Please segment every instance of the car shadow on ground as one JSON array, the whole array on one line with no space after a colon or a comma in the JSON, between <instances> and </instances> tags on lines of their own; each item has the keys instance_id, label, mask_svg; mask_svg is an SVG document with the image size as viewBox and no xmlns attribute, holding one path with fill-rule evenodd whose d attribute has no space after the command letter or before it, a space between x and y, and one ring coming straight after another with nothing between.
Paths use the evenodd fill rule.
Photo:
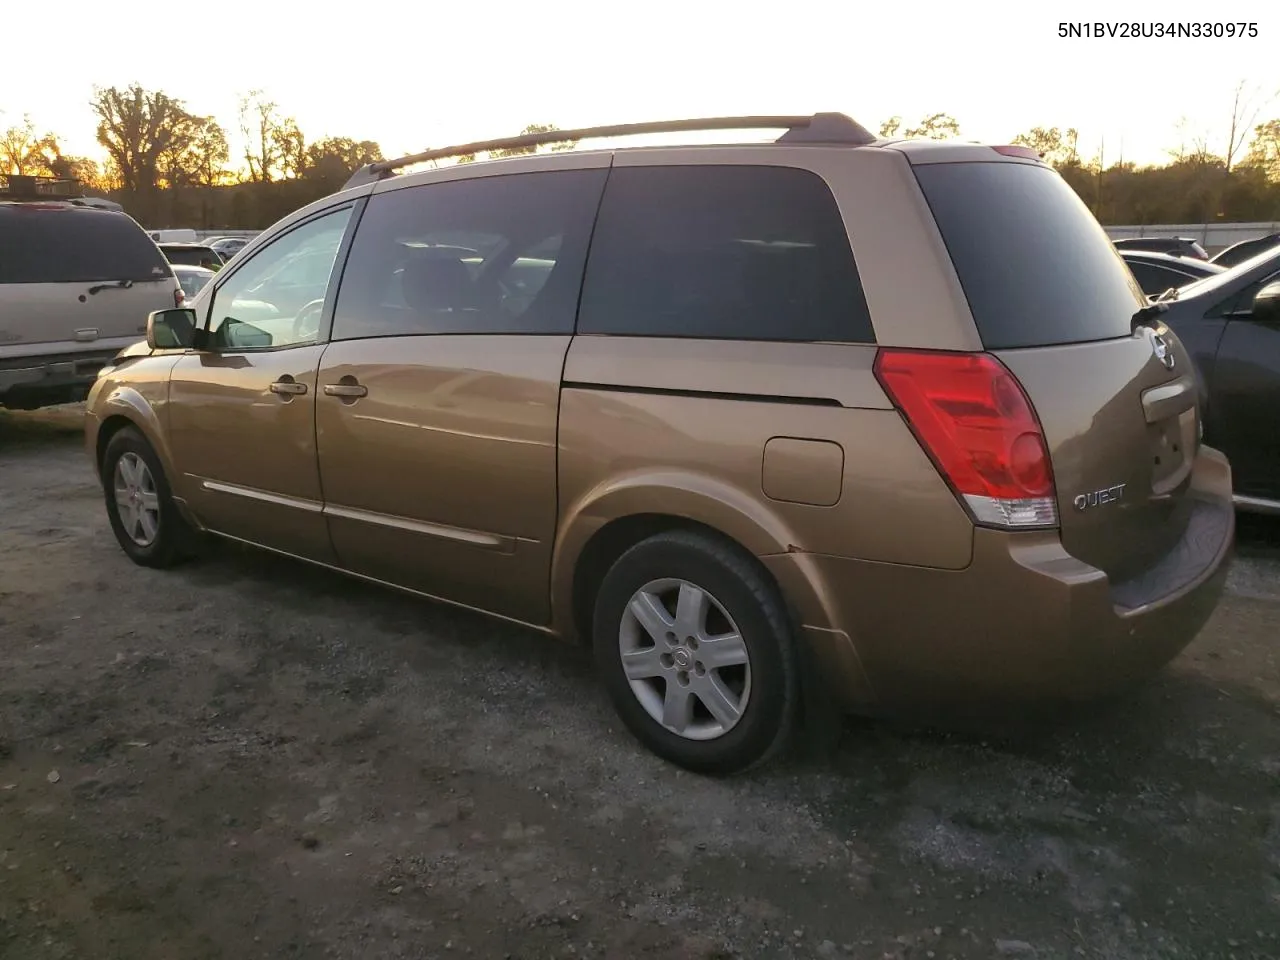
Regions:
<instances>
[{"instance_id":1,"label":"car shadow on ground","mask_svg":"<svg viewBox=\"0 0 1280 960\"><path fill-rule=\"evenodd\" d=\"M82 404L75 404L30 411L11 411L0 407L0 450L19 445L38 445L72 443L82 438L84 409Z\"/></svg>"},{"instance_id":2,"label":"car shadow on ground","mask_svg":"<svg viewBox=\"0 0 1280 960\"><path fill-rule=\"evenodd\" d=\"M929 718L854 716L837 718L838 730L816 729L829 715L801 730L796 756L784 768L793 776L808 770L835 770L856 767L867 760L868 744L877 744L877 752L892 753L892 743L988 750L1045 762L1092 753L1117 767L1117 777L1128 777L1142 758L1178 737L1188 742L1209 736L1204 727L1207 717L1215 738L1230 738L1232 719L1250 727L1262 716L1276 717L1277 705L1254 684L1204 668L1218 659L1215 619L1179 659L1145 684L1103 700L1028 711L1025 707ZM423 633L454 647L451 653L498 659L511 673L553 673L598 696L590 650L460 608L411 595L251 548L216 540L190 570L195 581L207 585L251 582L257 591L301 613L314 611L317 598L343 607L379 633L404 638L394 652L410 669L428 671L435 654L419 641ZM1245 557L1280 557L1280 519L1265 517L1241 518L1238 554ZM1090 764L1099 777L1107 774L1096 764Z\"/></svg>"}]
</instances>

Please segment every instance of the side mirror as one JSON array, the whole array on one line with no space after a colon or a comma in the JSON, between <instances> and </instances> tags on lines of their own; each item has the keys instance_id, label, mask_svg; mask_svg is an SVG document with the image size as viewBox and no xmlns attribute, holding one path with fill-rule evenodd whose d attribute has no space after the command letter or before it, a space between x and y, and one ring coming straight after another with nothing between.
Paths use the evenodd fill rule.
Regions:
<instances>
[{"instance_id":1,"label":"side mirror","mask_svg":"<svg viewBox=\"0 0 1280 960\"><path fill-rule=\"evenodd\" d=\"M1274 323L1280 323L1280 281L1268 284L1260 289L1254 298L1252 309L1252 319L1259 322Z\"/></svg>"},{"instance_id":2,"label":"side mirror","mask_svg":"<svg viewBox=\"0 0 1280 960\"><path fill-rule=\"evenodd\" d=\"M188 308L173 308L151 312L148 317L146 331L146 343L151 350L169 349L184 349L192 347L197 319L195 311Z\"/></svg>"}]
</instances>

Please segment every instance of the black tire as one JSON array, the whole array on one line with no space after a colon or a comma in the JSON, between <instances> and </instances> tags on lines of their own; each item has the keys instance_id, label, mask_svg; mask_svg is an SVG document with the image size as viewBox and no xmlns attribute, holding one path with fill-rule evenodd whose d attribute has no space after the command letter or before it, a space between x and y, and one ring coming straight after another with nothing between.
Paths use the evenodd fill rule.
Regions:
<instances>
[{"instance_id":1,"label":"black tire","mask_svg":"<svg viewBox=\"0 0 1280 960\"><path fill-rule=\"evenodd\" d=\"M712 775L730 775L761 766L781 753L790 742L799 711L800 687L796 651L789 618L778 590L753 558L732 543L697 531L674 531L653 536L627 550L608 571L597 595L593 620L593 644L596 663L606 689L620 717L632 734L659 756L690 771ZM652 717L638 697L624 671L619 637L632 596L648 583L668 578L686 581L708 592L735 624L745 645L750 667L750 694L737 722L712 739L690 739L671 730ZM651 688L664 690L671 679L663 679Z\"/></svg>"},{"instance_id":2,"label":"black tire","mask_svg":"<svg viewBox=\"0 0 1280 960\"><path fill-rule=\"evenodd\" d=\"M132 427L124 427L114 434L109 441L103 456L100 475L109 521L118 543L129 558L141 566L160 568L171 567L191 557L195 551L196 534L174 503L169 485L160 460L140 431ZM158 521L154 537L149 543L141 544L126 530L115 490L116 469L121 460L130 456L135 457L144 464L152 480L158 508Z\"/></svg>"}]
</instances>

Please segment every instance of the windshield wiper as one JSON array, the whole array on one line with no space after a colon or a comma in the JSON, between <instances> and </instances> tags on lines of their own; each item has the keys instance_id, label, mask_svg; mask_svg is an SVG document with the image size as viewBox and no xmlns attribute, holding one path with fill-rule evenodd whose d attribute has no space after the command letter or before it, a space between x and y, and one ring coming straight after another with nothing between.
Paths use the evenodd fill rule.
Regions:
<instances>
[{"instance_id":1,"label":"windshield wiper","mask_svg":"<svg viewBox=\"0 0 1280 960\"><path fill-rule=\"evenodd\" d=\"M98 284L89 288L88 295L95 295L99 292L106 289L129 289L134 285L134 281L125 279L118 281Z\"/></svg>"},{"instance_id":2,"label":"windshield wiper","mask_svg":"<svg viewBox=\"0 0 1280 960\"><path fill-rule=\"evenodd\" d=\"M1162 299L1151 303L1135 312L1131 319L1131 333L1136 333L1139 328L1145 326L1155 329L1159 326L1159 317L1168 310L1168 303Z\"/></svg>"}]
</instances>

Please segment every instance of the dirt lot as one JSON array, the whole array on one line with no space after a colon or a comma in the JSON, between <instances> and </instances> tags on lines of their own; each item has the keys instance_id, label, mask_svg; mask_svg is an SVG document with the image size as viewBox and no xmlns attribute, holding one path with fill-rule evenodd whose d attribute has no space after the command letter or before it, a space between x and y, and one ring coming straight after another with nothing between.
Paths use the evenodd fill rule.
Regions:
<instances>
[{"instance_id":1,"label":"dirt lot","mask_svg":"<svg viewBox=\"0 0 1280 960\"><path fill-rule=\"evenodd\" d=\"M681 773L642 752L613 719L583 655L554 642L263 555L227 548L178 572L151 572L132 566L115 545L78 439L73 415L0 415L0 958L213 959L217 958L790 957L1280 958L1280 525L1248 524L1227 599L1202 637L1152 686L1066 726L1007 738L947 736L850 721L834 749L748 779L717 783Z\"/></svg>"}]
</instances>

